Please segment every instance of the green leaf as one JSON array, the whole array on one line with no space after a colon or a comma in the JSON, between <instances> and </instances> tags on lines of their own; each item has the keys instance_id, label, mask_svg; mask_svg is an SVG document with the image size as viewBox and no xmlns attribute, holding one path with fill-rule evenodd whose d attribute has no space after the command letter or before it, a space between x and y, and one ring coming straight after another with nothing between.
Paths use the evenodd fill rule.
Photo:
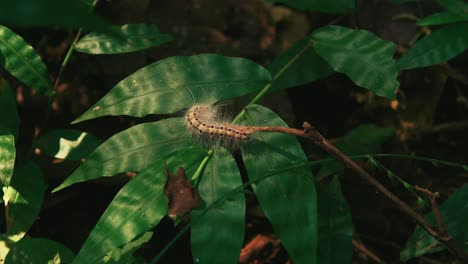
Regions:
<instances>
[{"instance_id":1,"label":"green leaf","mask_svg":"<svg viewBox=\"0 0 468 264\"><path fill-rule=\"evenodd\" d=\"M317 30L312 33L312 37L316 43L313 46L316 52L327 61L330 66L336 71L345 74L355 83L374 92L378 95L386 97L394 100L396 91L399 85L397 78L398 73L394 63L393 56L396 46L392 43L379 38L369 31L361 30L355 30L339 26L327 26Z\"/></svg>"},{"instance_id":2,"label":"green leaf","mask_svg":"<svg viewBox=\"0 0 468 264\"><path fill-rule=\"evenodd\" d=\"M36 147L42 152L59 159L78 160L85 158L98 146L103 142L93 135L82 131L70 129L65 129L63 130L54 130L47 133L39 138Z\"/></svg>"},{"instance_id":3,"label":"green leaf","mask_svg":"<svg viewBox=\"0 0 468 264\"><path fill-rule=\"evenodd\" d=\"M63 245L57 242L51 240L40 238L25 238L14 244L14 245L11 249L7 255L5 259L5 264L30 264L59 263L71 263L74 257L74 253L69 249Z\"/></svg>"},{"instance_id":4,"label":"green leaf","mask_svg":"<svg viewBox=\"0 0 468 264\"><path fill-rule=\"evenodd\" d=\"M153 232L147 232L142 235L131 242L128 243L120 249L119 247L112 251L113 255L118 255L118 259L112 259L106 260L106 256L104 259L105 262L109 264L132 264L141 263L145 264L145 261L140 261L140 258L138 256L134 256L134 252L142 246L143 244L148 242L153 236ZM113 253L117 251L117 254Z\"/></svg>"},{"instance_id":5,"label":"green leaf","mask_svg":"<svg viewBox=\"0 0 468 264\"><path fill-rule=\"evenodd\" d=\"M14 137L9 130L0 125L0 178L2 186L9 186L11 178L13 173L16 155L15 141Z\"/></svg>"},{"instance_id":6,"label":"green leaf","mask_svg":"<svg viewBox=\"0 0 468 264\"><path fill-rule=\"evenodd\" d=\"M464 185L464 186L451 195L440 207L440 212L448 233L449 233L457 244L463 247L464 251L468 253L468 244L465 242L468 241L468 231L466 227L466 221L468 218L468 185ZM438 252L443 250L446 248L421 228L418 225L406 244L406 248L400 253L400 258L402 261L406 261L412 258L426 254ZM433 224L437 226L433 213L430 213L424 218Z\"/></svg>"},{"instance_id":7,"label":"green leaf","mask_svg":"<svg viewBox=\"0 0 468 264\"><path fill-rule=\"evenodd\" d=\"M131 52L149 48L155 46L159 46L173 39L170 35L162 34L159 31L154 25L138 24L128 24L126 25L114 27L114 32L118 34L95 33L91 33L83 37L74 47L78 51L90 54L114 54Z\"/></svg>"},{"instance_id":8,"label":"green leaf","mask_svg":"<svg viewBox=\"0 0 468 264\"><path fill-rule=\"evenodd\" d=\"M82 28L87 31L108 32L112 31L110 24L90 12L90 7L78 0L69 0L65 1L59 0L17 0L13 1L0 1L0 10L8 10L8 12L0 12L0 24L10 25L24 27L48 27L57 26L69 28Z\"/></svg>"},{"instance_id":9,"label":"green leaf","mask_svg":"<svg viewBox=\"0 0 468 264\"><path fill-rule=\"evenodd\" d=\"M429 16L423 18L423 19L419 20L417 24L420 26L425 26L438 25L452 23L464 21L468 21L468 18L464 18L458 15L454 14L450 12L439 12L441 13L436 13Z\"/></svg>"},{"instance_id":10,"label":"green leaf","mask_svg":"<svg viewBox=\"0 0 468 264\"><path fill-rule=\"evenodd\" d=\"M191 219L198 219L192 224L191 231L191 236L192 254L194 263L238 263L239 256L244 237L245 221L245 200L243 192L239 193L202 215L203 208L210 205L223 197L228 193L238 186L242 185L242 179L235 160L229 152L220 147L215 150L211 159L205 169L198 187L199 192L205 206L191 211Z\"/></svg>"},{"instance_id":11,"label":"green leaf","mask_svg":"<svg viewBox=\"0 0 468 264\"><path fill-rule=\"evenodd\" d=\"M159 222L167 213L167 207L168 201L163 192L167 177L165 174L164 165L165 160L169 171L173 171L180 167L185 167L187 175L192 175L195 171L200 163L206 155L206 151L196 148L182 150L170 155L153 160L152 164L142 171L121 189L115 197L91 232L77 256L74 262L75 264L84 263L101 263L106 254L115 248L121 247L130 242L140 235L155 227Z\"/></svg>"},{"instance_id":12,"label":"green leaf","mask_svg":"<svg viewBox=\"0 0 468 264\"><path fill-rule=\"evenodd\" d=\"M463 0L438 0L438 3L446 10L454 14L456 14L465 18L468 18L468 4Z\"/></svg>"},{"instance_id":13,"label":"green leaf","mask_svg":"<svg viewBox=\"0 0 468 264\"><path fill-rule=\"evenodd\" d=\"M317 55L313 48L309 47L301 56L298 60L293 63L280 77L273 82L273 90L278 90L301 85L318 80L330 75L335 72L328 64L327 62ZM292 47L275 59L268 68L273 76L276 74L292 59L305 47L307 46L310 40L306 39L298 42Z\"/></svg>"},{"instance_id":14,"label":"green leaf","mask_svg":"<svg viewBox=\"0 0 468 264\"><path fill-rule=\"evenodd\" d=\"M257 184L252 185L259 203L288 253L293 263L317 263L317 226L317 205L314 181L309 168L299 168L281 173L263 180ZM271 171L277 170L289 165L293 162L301 161L307 159L296 138L285 134L264 132L255 134L253 140L242 147L242 153L249 179L254 180L261 177ZM279 126L287 126L274 112L258 105L254 105L246 108L246 114L242 121L243 125L256 126L260 125Z\"/></svg>"},{"instance_id":15,"label":"green leaf","mask_svg":"<svg viewBox=\"0 0 468 264\"><path fill-rule=\"evenodd\" d=\"M318 245L319 259L319 263L328 264L332 264L351 263L352 254L353 250L352 245L352 239L353 229L351 215L346 201L342 193L339 178L335 176L328 186L318 189L319 238L320 243ZM335 253L339 251L339 255Z\"/></svg>"},{"instance_id":16,"label":"green leaf","mask_svg":"<svg viewBox=\"0 0 468 264\"><path fill-rule=\"evenodd\" d=\"M465 50L468 46L468 34L461 34L461 32L468 32L468 23L457 23L448 25L436 31L416 42L414 46L396 63L399 70L404 70L428 66L440 63L448 60L456 56Z\"/></svg>"},{"instance_id":17,"label":"green leaf","mask_svg":"<svg viewBox=\"0 0 468 264\"><path fill-rule=\"evenodd\" d=\"M16 241L23 237L35 221L39 213L43 200L46 187L44 183L42 172L38 166L33 161L27 161L26 163L16 169L13 175L10 186L8 186L4 192L3 199L8 212L7 223L7 234L11 240Z\"/></svg>"},{"instance_id":18,"label":"green leaf","mask_svg":"<svg viewBox=\"0 0 468 264\"><path fill-rule=\"evenodd\" d=\"M77 168L62 184L52 191L55 192L76 183L98 178L104 176L111 176L123 172L136 172L145 168L159 158L179 149L185 148L191 145L191 141L187 136L186 129L183 118L172 118L156 122L146 123L134 126L111 137L92 152L84 163Z\"/></svg>"},{"instance_id":19,"label":"green leaf","mask_svg":"<svg viewBox=\"0 0 468 264\"><path fill-rule=\"evenodd\" d=\"M326 1L320 0L267 0L270 2L278 3L282 3L291 7L301 10L311 10L318 11L326 13L345 13L350 11L355 8L355 0L330 0Z\"/></svg>"},{"instance_id":20,"label":"green leaf","mask_svg":"<svg viewBox=\"0 0 468 264\"><path fill-rule=\"evenodd\" d=\"M171 57L149 65L131 75L119 83L103 98L90 109L73 122L75 123L106 115L128 115L138 117L142 117L149 114L164 114L173 113L181 109L186 108L195 102L214 102L247 94L261 88L271 81L271 76L265 68L246 59L222 56L213 54L204 54L186 57Z\"/></svg>"},{"instance_id":21,"label":"green leaf","mask_svg":"<svg viewBox=\"0 0 468 264\"><path fill-rule=\"evenodd\" d=\"M16 97L12 89L6 80L0 78L0 125L1 125L9 129L16 138L18 138L19 124L20 124L19 117L17 109L16 101Z\"/></svg>"},{"instance_id":22,"label":"green leaf","mask_svg":"<svg viewBox=\"0 0 468 264\"><path fill-rule=\"evenodd\" d=\"M347 155L361 155L378 153L381 149L382 144L390 139L394 134L394 129L381 127L371 124L366 124L355 128L345 135L341 140L337 142L336 147L341 151ZM332 161L324 164L320 169L317 175L319 177L336 173L344 169L344 165L338 161Z\"/></svg>"},{"instance_id":23,"label":"green leaf","mask_svg":"<svg viewBox=\"0 0 468 264\"><path fill-rule=\"evenodd\" d=\"M34 49L24 41L24 39L6 27L0 25L0 52L3 58L0 62L5 69L19 80L31 88L41 93L48 95L52 95L54 92L46 67L40 56L36 53ZM1 12L5 14L10 12Z\"/></svg>"}]
</instances>

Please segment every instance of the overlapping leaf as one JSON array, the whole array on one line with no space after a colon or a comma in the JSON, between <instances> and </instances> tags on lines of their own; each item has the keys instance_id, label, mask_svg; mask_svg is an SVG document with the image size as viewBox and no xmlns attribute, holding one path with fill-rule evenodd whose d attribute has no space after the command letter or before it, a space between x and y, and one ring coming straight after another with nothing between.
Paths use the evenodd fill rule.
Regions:
<instances>
[{"instance_id":1,"label":"overlapping leaf","mask_svg":"<svg viewBox=\"0 0 468 264\"><path fill-rule=\"evenodd\" d=\"M143 170L120 190L91 232L85 243L78 254L74 262L75 264L84 263L97 263L101 262L108 252L116 248L122 247L144 233L156 226L159 222L167 213L167 199L163 192L167 177L164 168L165 161L169 170L173 171L180 167L184 167L188 175L192 175L198 167L200 163L206 155L206 152L197 148L193 148L179 151L171 155L153 160L153 164Z\"/></svg>"},{"instance_id":2,"label":"overlapping leaf","mask_svg":"<svg viewBox=\"0 0 468 264\"><path fill-rule=\"evenodd\" d=\"M204 206L191 211L191 219L198 219L192 224L191 231L191 238L192 252L194 263L237 263L244 238L245 220L245 199L243 193L239 193L223 202L219 205L212 208L204 214L201 214L205 206L209 206L225 196L235 188L243 184L236 162L229 152L222 148L218 148L214 152L212 157L205 169L198 187L199 192L204 203Z\"/></svg>"},{"instance_id":3,"label":"overlapping leaf","mask_svg":"<svg viewBox=\"0 0 468 264\"><path fill-rule=\"evenodd\" d=\"M300 58L297 60L273 82L273 90L278 90L292 87L312 82L330 75L335 71L319 56L318 56L312 47L308 47L304 53L300 54ZM306 39L298 42L292 47L275 59L268 68L273 76L276 74L303 49L309 45L310 40Z\"/></svg>"},{"instance_id":4,"label":"overlapping leaf","mask_svg":"<svg viewBox=\"0 0 468 264\"><path fill-rule=\"evenodd\" d=\"M4 127L0 125L0 178L2 186L9 186L11 178L13 173L16 154L15 141L14 137L9 130L9 129Z\"/></svg>"},{"instance_id":5,"label":"overlapping leaf","mask_svg":"<svg viewBox=\"0 0 468 264\"><path fill-rule=\"evenodd\" d=\"M89 12L89 6L79 0L69 0L65 1L59 0L16 0L14 1L0 1L0 9L9 11L0 13L0 24L28 27L46 27L57 26L69 28L82 28L89 31L104 32L112 32L110 24L93 14Z\"/></svg>"},{"instance_id":6,"label":"overlapping leaf","mask_svg":"<svg viewBox=\"0 0 468 264\"><path fill-rule=\"evenodd\" d=\"M18 136L19 126L20 122L16 104L16 98L14 93L12 89L6 80L0 78L0 124L11 131L15 138L19 137Z\"/></svg>"},{"instance_id":7,"label":"overlapping leaf","mask_svg":"<svg viewBox=\"0 0 468 264\"><path fill-rule=\"evenodd\" d=\"M47 133L41 137L39 139L36 146L42 152L59 159L78 160L85 158L101 143L101 140L91 134L77 130L69 129L63 130L54 130Z\"/></svg>"},{"instance_id":8,"label":"overlapping leaf","mask_svg":"<svg viewBox=\"0 0 468 264\"><path fill-rule=\"evenodd\" d=\"M53 88L45 65L40 57L31 46L26 43L24 39L6 27L0 25L0 52L3 58L0 62L2 67L3 67L19 80L31 88L47 95L53 95ZM1 12L4 13L10 13L8 12Z\"/></svg>"},{"instance_id":9,"label":"overlapping leaf","mask_svg":"<svg viewBox=\"0 0 468 264\"><path fill-rule=\"evenodd\" d=\"M24 164L15 170L10 186L5 190L3 198L8 211L7 224L7 234L11 240L16 241L23 237L35 221L41 208L45 190L45 186L42 173L39 167L32 161L29 161Z\"/></svg>"},{"instance_id":10,"label":"overlapping leaf","mask_svg":"<svg viewBox=\"0 0 468 264\"><path fill-rule=\"evenodd\" d=\"M393 54L396 47L393 43L380 39L369 31L361 30L355 30L339 26L328 26L318 29L312 33L312 37L315 42L313 46L318 55L324 58L335 71L346 74L353 82L360 86L373 91L378 95L386 97L390 99L394 99L396 90L399 85L397 78L398 73L393 58Z\"/></svg>"},{"instance_id":11,"label":"overlapping leaf","mask_svg":"<svg viewBox=\"0 0 468 264\"><path fill-rule=\"evenodd\" d=\"M348 155L357 155L372 154L377 152L381 149L381 145L393 136L394 132L393 128L385 128L370 124L362 125L352 130L337 142L336 146L339 150ZM341 162L333 161L324 164L320 169L317 176L329 175L335 173L344 169L344 165Z\"/></svg>"},{"instance_id":12,"label":"overlapping leaf","mask_svg":"<svg viewBox=\"0 0 468 264\"><path fill-rule=\"evenodd\" d=\"M191 141L187 136L183 118L172 118L156 122L140 124L132 127L111 137L92 152L84 163L77 168L61 185L53 190L57 191L75 183L89 180L104 176L112 176L118 173L132 171L136 172L145 168L159 158L163 157L167 154L191 145Z\"/></svg>"},{"instance_id":13,"label":"overlapping leaf","mask_svg":"<svg viewBox=\"0 0 468 264\"><path fill-rule=\"evenodd\" d=\"M317 242L318 238L317 229L317 202L314 181L309 168L297 168L297 169L284 172L263 180L257 184L252 185L259 203L287 251L293 263L317 263ZM271 171L281 168L299 160L305 160L306 156L300 146L296 138L292 136L278 133L259 133L254 135L254 139L242 148L243 159L246 166L249 179L253 180L261 177ZM243 125L258 125L287 126L276 114L258 105L246 108L246 115L242 121Z\"/></svg>"},{"instance_id":14,"label":"overlapping leaf","mask_svg":"<svg viewBox=\"0 0 468 264\"><path fill-rule=\"evenodd\" d=\"M119 83L103 98L90 109L73 122L74 123L106 115L127 115L141 117L150 114L163 114L172 113L187 107L194 102L214 102L225 99L241 96L259 89L272 80L268 70L246 59L209 54L203 54L186 57L171 57L149 65L131 75Z\"/></svg>"},{"instance_id":15,"label":"overlapping leaf","mask_svg":"<svg viewBox=\"0 0 468 264\"><path fill-rule=\"evenodd\" d=\"M465 18L468 18L468 4L463 0L438 0L438 3L446 10L454 14L456 14Z\"/></svg>"},{"instance_id":16,"label":"overlapping leaf","mask_svg":"<svg viewBox=\"0 0 468 264\"><path fill-rule=\"evenodd\" d=\"M429 16L422 18L424 19L419 20L417 24L420 26L425 26L438 25L452 23L464 21L468 21L468 18L465 18L456 14L454 14L450 12L442 12L434 14L433 14Z\"/></svg>"},{"instance_id":17,"label":"overlapping leaf","mask_svg":"<svg viewBox=\"0 0 468 264\"><path fill-rule=\"evenodd\" d=\"M352 238L353 230L350 211L349 210L348 205L342 194L340 184L338 177L335 177L328 186L318 189L319 236L320 243L318 245L319 263L328 264L332 264L351 263L352 251ZM339 251L339 255L335 253Z\"/></svg>"},{"instance_id":18,"label":"overlapping leaf","mask_svg":"<svg viewBox=\"0 0 468 264\"><path fill-rule=\"evenodd\" d=\"M462 246L465 252L468 252L468 244L465 242L468 241L468 232L466 226L466 221L468 218L468 185L465 185L450 196L439 208L443 220L448 232L457 243ZM417 225L416 229L406 243L406 248L401 252L400 257L402 261L406 261L412 258L426 254L438 252L446 248L443 245ZM433 213L429 213L425 218L432 224L437 225Z\"/></svg>"},{"instance_id":19,"label":"overlapping leaf","mask_svg":"<svg viewBox=\"0 0 468 264\"><path fill-rule=\"evenodd\" d=\"M4 262L6 264L24 264L65 263L72 263L74 257L74 253L69 249L63 245L57 242L50 240L42 238L25 238L14 244L14 245L11 249L7 255Z\"/></svg>"},{"instance_id":20,"label":"overlapping leaf","mask_svg":"<svg viewBox=\"0 0 468 264\"><path fill-rule=\"evenodd\" d=\"M327 1L317 0L267 0L271 2L282 3L297 9L304 10L310 10L319 11L327 13L344 13L349 11L355 8L355 0L331 0Z\"/></svg>"},{"instance_id":21,"label":"overlapping leaf","mask_svg":"<svg viewBox=\"0 0 468 264\"><path fill-rule=\"evenodd\" d=\"M464 34L464 32L468 32L468 23L457 23L448 25L434 32L420 40L396 63L399 70L403 70L428 66L440 63L448 60L456 56L468 48L468 34Z\"/></svg>"},{"instance_id":22,"label":"overlapping leaf","mask_svg":"<svg viewBox=\"0 0 468 264\"><path fill-rule=\"evenodd\" d=\"M169 41L173 38L168 35L160 33L158 29L154 25L138 24L128 24L122 26L114 27L114 34L98 33L91 33L83 37L74 47L78 51L90 54L112 54L132 52L160 45Z\"/></svg>"}]
</instances>

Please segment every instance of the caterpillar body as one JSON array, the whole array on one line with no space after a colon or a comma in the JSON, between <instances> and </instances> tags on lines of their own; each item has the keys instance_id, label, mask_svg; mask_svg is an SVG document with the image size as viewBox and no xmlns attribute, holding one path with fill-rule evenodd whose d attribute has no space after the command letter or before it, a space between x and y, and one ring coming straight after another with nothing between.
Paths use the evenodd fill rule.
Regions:
<instances>
[{"instance_id":1,"label":"caterpillar body","mask_svg":"<svg viewBox=\"0 0 468 264\"><path fill-rule=\"evenodd\" d=\"M220 117L216 107L209 105L193 105L187 112L186 117L186 121L187 129L194 134L196 134L213 137L218 137L221 139L225 139L233 141L238 140L245 140L249 139L254 130L250 127L235 125L225 122L219 121Z\"/></svg>"}]
</instances>

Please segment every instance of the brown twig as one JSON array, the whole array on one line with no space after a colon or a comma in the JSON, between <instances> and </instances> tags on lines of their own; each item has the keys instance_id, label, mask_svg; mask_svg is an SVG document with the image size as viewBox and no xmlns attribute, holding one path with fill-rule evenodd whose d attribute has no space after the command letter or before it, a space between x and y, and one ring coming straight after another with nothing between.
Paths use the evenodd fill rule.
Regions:
<instances>
[{"instance_id":1,"label":"brown twig","mask_svg":"<svg viewBox=\"0 0 468 264\"><path fill-rule=\"evenodd\" d=\"M352 240L352 244L356 249L360 251L365 255L370 258L377 263L385 263L375 254L371 251L363 244L357 240L353 238Z\"/></svg>"},{"instance_id":2,"label":"brown twig","mask_svg":"<svg viewBox=\"0 0 468 264\"><path fill-rule=\"evenodd\" d=\"M415 189L419 191L424 193L430 197L432 210L438 225L440 232L448 236L447 229L444 223L438 206L437 199L440 196L438 192L433 192L425 188L420 187L415 185Z\"/></svg>"},{"instance_id":3,"label":"brown twig","mask_svg":"<svg viewBox=\"0 0 468 264\"><path fill-rule=\"evenodd\" d=\"M251 127L252 130L258 132L277 132L289 134L300 137L306 138L311 140L318 146L361 176L366 181L393 202L403 212L411 218L421 227L438 241L443 244L464 263L468 263L468 254L463 251L447 233L440 229L435 227L394 194L364 170L360 166L339 150L322 136L317 130L305 121L303 125L303 130L285 127L267 127L265 126Z\"/></svg>"}]
</instances>

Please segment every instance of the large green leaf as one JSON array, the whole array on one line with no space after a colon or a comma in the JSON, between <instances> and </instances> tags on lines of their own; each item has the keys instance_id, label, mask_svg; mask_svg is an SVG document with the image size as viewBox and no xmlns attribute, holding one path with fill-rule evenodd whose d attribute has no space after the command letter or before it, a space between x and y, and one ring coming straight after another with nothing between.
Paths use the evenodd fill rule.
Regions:
<instances>
[{"instance_id":1,"label":"large green leaf","mask_svg":"<svg viewBox=\"0 0 468 264\"><path fill-rule=\"evenodd\" d=\"M341 139L337 142L336 146L339 150L348 155L361 155L378 153L381 149L381 145L392 137L395 131L391 128L380 127L372 124L366 124L355 128L348 133ZM340 161L332 161L324 164L320 169L317 176L329 175L343 170L345 167Z\"/></svg>"},{"instance_id":2,"label":"large green leaf","mask_svg":"<svg viewBox=\"0 0 468 264\"><path fill-rule=\"evenodd\" d=\"M154 163L143 170L120 190L91 232L77 256L74 262L75 264L84 263L101 263L108 252L116 248L122 247L133 240L140 235L155 227L159 222L167 213L167 207L168 201L163 192L167 177L164 168L164 162L166 162L169 171L176 171L178 167L185 167L187 175L192 175L198 167L200 163L206 155L206 151L196 148L192 148L179 151L171 155L165 157L161 157L153 161Z\"/></svg>"},{"instance_id":3,"label":"large green leaf","mask_svg":"<svg viewBox=\"0 0 468 264\"><path fill-rule=\"evenodd\" d=\"M4 193L3 199L8 212L7 223L7 234L11 239L15 241L23 237L35 221L39 213L42 203L46 187L44 183L42 172L38 166L33 161L27 161L25 164L15 169L10 185L6 189Z\"/></svg>"},{"instance_id":4,"label":"large green leaf","mask_svg":"<svg viewBox=\"0 0 468 264\"><path fill-rule=\"evenodd\" d=\"M300 54L301 57L296 61L273 82L273 90L276 90L288 88L312 82L330 75L335 71L321 57L317 55L313 48L309 47L304 53ZM310 40L306 39L298 42L292 47L275 59L268 68L273 76L276 74L304 48L309 44Z\"/></svg>"},{"instance_id":5,"label":"large green leaf","mask_svg":"<svg viewBox=\"0 0 468 264\"><path fill-rule=\"evenodd\" d=\"M245 214L245 199L243 193L239 193L217 206L213 207L209 211L202 215L203 207L191 211L191 219L198 219L192 224L191 231L191 236L192 254L194 263L237 263L244 238ZM204 173L198 187L200 195L204 202L204 206L208 206L222 198L228 193L238 186L242 185L242 179L236 163L234 159L229 152L222 148L217 148L214 152L209 164L205 168Z\"/></svg>"},{"instance_id":6,"label":"large green leaf","mask_svg":"<svg viewBox=\"0 0 468 264\"><path fill-rule=\"evenodd\" d=\"M72 160L79 160L85 158L98 146L103 142L93 135L82 131L70 129L65 129L63 130L52 130L39 138L36 147L45 153L56 158Z\"/></svg>"},{"instance_id":7,"label":"large green leaf","mask_svg":"<svg viewBox=\"0 0 468 264\"><path fill-rule=\"evenodd\" d=\"M319 11L327 13L344 13L349 11L355 7L355 0L330 0L326 1L320 0L269 0L267 1L278 3L282 3L297 9L304 10L310 10Z\"/></svg>"},{"instance_id":8,"label":"large green leaf","mask_svg":"<svg viewBox=\"0 0 468 264\"><path fill-rule=\"evenodd\" d=\"M17 110L16 99L15 95L12 89L6 80L0 78L0 125L1 125L9 129L16 138L18 137L19 125L20 124L18 112Z\"/></svg>"},{"instance_id":9,"label":"large green leaf","mask_svg":"<svg viewBox=\"0 0 468 264\"><path fill-rule=\"evenodd\" d=\"M90 7L78 0L69 0L65 1L59 0L16 0L14 1L0 1L0 10L8 10L0 13L0 24L28 27L46 27L57 26L71 28L82 28L89 31L103 32L111 32L111 25L90 12Z\"/></svg>"},{"instance_id":10,"label":"large green leaf","mask_svg":"<svg viewBox=\"0 0 468 264\"><path fill-rule=\"evenodd\" d=\"M353 82L360 86L373 91L378 95L387 97L394 100L396 91L399 85L397 78L398 73L394 64L393 56L396 46L392 43L379 38L369 31L361 30L355 30L339 26L328 26L318 29L312 33L312 37L315 42L313 46L316 52L328 62L328 63L335 71L346 74Z\"/></svg>"},{"instance_id":11,"label":"large green leaf","mask_svg":"<svg viewBox=\"0 0 468 264\"><path fill-rule=\"evenodd\" d=\"M431 34L416 42L414 46L396 63L399 70L403 70L428 66L446 61L456 56L468 48L468 34L464 34L464 32L468 32L468 23L458 23L454 24L451 24L431 33Z\"/></svg>"},{"instance_id":12,"label":"large green leaf","mask_svg":"<svg viewBox=\"0 0 468 264\"><path fill-rule=\"evenodd\" d=\"M213 54L204 54L186 57L171 57L149 65L131 75L119 83L105 96L90 109L73 122L74 123L106 115L127 115L141 117L150 114L165 114L172 113L189 106L195 102L214 102L225 99L241 96L259 89L272 80L271 76L265 68L246 59L222 56Z\"/></svg>"},{"instance_id":13,"label":"large green leaf","mask_svg":"<svg viewBox=\"0 0 468 264\"><path fill-rule=\"evenodd\" d=\"M453 13L445 11L445 12L436 13L429 16L423 18L423 19L419 20L417 24L420 26L425 26L438 25L452 23L464 21L467 21L468 19Z\"/></svg>"},{"instance_id":14,"label":"large green leaf","mask_svg":"<svg viewBox=\"0 0 468 264\"><path fill-rule=\"evenodd\" d=\"M465 185L450 196L439 208L443 220L448 232L456 242L456 243L464 248L464 251L468 253L468 231L467 227L468 211L468 185ZM412 258L426 254L438 252L445 249L443 245L417 225L416 229L406 243L406 248L401 252L400 257L402 261L406 261ZM425 218L432 224L437 225L433 213L429 213Z\"/></svg>"},{"instance_id":15,"label":"large green leaf","mask_svg":"<svg viewBox=\"0 0 468 264\"><path fill-rule=\"evenodd\" d=\"M172 36L160 33L158 29L153 25L139 24L128 24L122 26L114 27L114 31L118 34L95 33L91 33L83 37L74 47L78 51L90 54L112 54L132 52L160 45L172 40Z\"/></svg>"},{"instance_id":16,"label":"large green leaf","mask_svg":"<svg viewBox=\"0 0 468 264\"><path fill-rule=\"evenodd\" d=\"M15 141L14 137L9 130L9 129L4 127L0 124L0 178L2 186L9 186L11 178L13 173L16 154Z\"/></svg>"},{"instance_id":17,"label":"large green leaf","mask_svg":"<svg viewBox=\"0 0 468 264\"><path fill-rule=\"evenodd\" d=\"M320 243L318 245L319 259L319 263L324 264L332 264L351 263L352 251L352 238L353 230L350 212L346 201L342 193L339 178L335 177L328 186L324 186L324 188L318 188L319 239ZM335 253L339 251L339 255Z\"/></svg>"},{"instance_id":18,"label":"large green leaf","mask_svg":"<svg viewBox=\"0 0 468 264\"><path fill-rule=\"evenodd\" d=\"M281 173L263 180L252 186L258 199L259 203L287 251L293 263L317 263L317 242L318 238L317 229L317 202L314 181L309 168L299 168ZM255 134L253 139L242 147L242 153L249 179L253 180L261 177L270 171L277 170L289 165L293 162L301 161L307 158L295 137L285 134L264 132ZM242 121L244 125L254 126L258 125L287 126L278 116L271 111L258 105L254 105L246 108L246 114Z\"/></svg>"},{"instance_id":19,"label":"large green leaf","mask_svg":"<svg viewBox=\"0 0 468 264\"><path fill-rule=\"evenodd\" d=\"M11 249L7 255L5 259L5 264L43 264L47 263L51 264L70 263L72 262L74 257L74 253L69 249L63 245L57 242L51 240L40 238L25 238L14 244L14 245Z\"/></svg>"},{"instance_id":20,"label":"large green leaf","mask_svg":"<svg viewBox=\"0 0 468 264\"><path fill-rule=\"evenodd\" d=\"M188 138L183 118L172 118L156 122L140 124L132 127L113 136L102 144L91 153L85 162L81 165L59 186L53 190L54 192L76 183L93 179L104 176L112 176L118 173L132 171L136 172L145 168L159 158L177 150L191 145L191 140Z\"/></svg>"},{"instance_id":21,"label":"large green leaf","mask_svg":"<svg viewBox=\"0 0 468 264\"><path fill-rule=\"evenodd\" d=\"M9 72L19 80L31 88L47 95L53 95L53 88L45 65L40 57L31 46L26 43L23 38L18 35L6 27L0 25L0 52L2 55L2 59L0 62L1 66L5 68ZM1 12L5 14L10 12Z\"/></svg>"}]
</instances>

